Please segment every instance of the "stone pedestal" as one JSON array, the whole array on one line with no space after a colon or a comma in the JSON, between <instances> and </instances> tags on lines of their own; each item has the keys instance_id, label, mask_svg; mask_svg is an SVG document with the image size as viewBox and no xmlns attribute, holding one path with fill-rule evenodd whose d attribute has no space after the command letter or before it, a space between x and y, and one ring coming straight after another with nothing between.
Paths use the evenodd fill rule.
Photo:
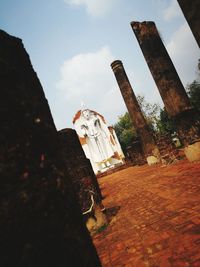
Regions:
<instances>
[{"instance_id":1,"label":"stone pedestal","mask_svg":"<svg viewBox=\"0 0 200 267\"><path fill-rule=\"evenodd\" d=\"M198 140L200 136L200 125L199 114L191 106L189 99L177 73L174 66L160 37L154 22L132 22L131 25L142 51L151 72L159 91L165 105L166 110L168 114L175 122L180 139L186 148L190 145L191 147L195 142L199 142ZM194 152L195 154L196 149L195 147Z\"/></svg>"},{"instance_id":2,"label":"stone pedestal","mask_svg":"<svg viewBox=\"0 0 200 267\"><path fill-rule=\"evenodd\" d=\"M106 217L104 213L102 212L104 208L102 202L102 197L98 182L96 177L94 173L89 159L87 159L85 155L81 145L77 134L75 130L68 128L59 131L59 136L62 144L62 148L63 158L65 162L65 165L71 177L72 182L74 186L75 192L84 217L89 231L93 233L103 226L107 224ZM93 222L91 225L91 221Z\"/></svg>"},{"instance_id":3,"label":"stone pedestal","mask_svg":"<svg viewBox=\"0 0 200 267\"><path fill-rule=\"evenodd\" d=\"M61 155L58 135L50 112L49 107L40 83L33 69L29 58L20 39L10 36L4 32L0 31L0 116L1 121L0 142L0 197L0 266L35 266L39 267L50 266L83 266L88 267L101 266L98 257L87 230L82 220L80 209L77 203L70 178L67 172Z\"/></svg>"},{"instance_id":4,"label":"stone pedestal","mask_svg":"<svg viewBox=\"0 0 200 267\"><path fill-rule=\"evenodd\" d=\"M122 62L119 60L115 60L111 65L113 71L120 89L121 93L123 97L131 118L134 126L139 137L140 137L144 153L146 157L148 164L151 165L159 162L160 161L159 157L159 151L155 143L155 141L150 129L148 126L146 121L143 115L132 88L125 71Z\"/></svg>"},{"instance_id":5,"label":"stone pedestal","mask_svg":"<svg viewBox=\"0 0 200 267\"><path fill-rule=\"evenodd\" d=\"M199 24L200 26L200 18L199 14L200 8L200 1L198 0L189 1L187 0L178 0L178 2L188 23L199 46L200 48L200 29Z\"/></svg>"}]
</instances>

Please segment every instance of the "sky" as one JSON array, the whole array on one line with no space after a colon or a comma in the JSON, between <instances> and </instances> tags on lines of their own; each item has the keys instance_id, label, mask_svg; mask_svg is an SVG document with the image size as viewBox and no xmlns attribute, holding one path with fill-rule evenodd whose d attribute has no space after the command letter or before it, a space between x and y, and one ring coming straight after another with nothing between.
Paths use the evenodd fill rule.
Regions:
<instances>
[{"instance_id":1,"label":"sky","mask_svg":"<svg viewBox=\"0 0 200 267\"><path fill-rule=\"evenodd\" d=\"M155 21L164 43L184 86L193 81L197 75L197 66L200 55L198 46L176 0L17 0L0 0L0 28L10 34L22 39L24 45L42 85L52 113L57 129L73 128L72 120L76 112L81 109L88 108L94 110L103 115L109 125L116 123L119 117L126 112L126 107L110 65L114 60L118 59L122 61L125 69L136 95L144 95L147 102L163 105L159 93L130 25L130 21Z\"/></svg>"}]
</instances>

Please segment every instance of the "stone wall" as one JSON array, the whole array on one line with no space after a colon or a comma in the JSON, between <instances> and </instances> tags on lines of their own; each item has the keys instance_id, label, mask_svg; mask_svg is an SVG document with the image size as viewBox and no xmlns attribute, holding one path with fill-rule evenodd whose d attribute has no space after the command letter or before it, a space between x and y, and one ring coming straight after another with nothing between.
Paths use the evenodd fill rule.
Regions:
<instances>
[{"instance_id":1,"label":"stone wall","mask_svg":"<svg viewBox=\"0 0 200 267\"><path fill-rule=\"evenodd\" d=\"M161 135L157 134L155 137L158 148L159 146L160 155L161 153L162 163L167 164L169 164L174 162L180 158L179 155L179 153L177 149L170 136L171 135L165 134Z\"/></svg>"},{"instance_id":2,"label":"stone wall","mask_svg":"<svg viewBox=\"0 0 200 267\"><path fill-rule=\"evenodd\" d=\"M163 135L158 134L154 134L155 140L160 152L161 160L163 164L169 164L174 162L182 157L184 156L179 154L180 153L173 142L171 137L167 134L161 134ZM143 152L141 144L139 140L135 141L133 144L127 148L126 161L128 165L143 165L147 163Z\"/></svg>"},{"instance_id":3,"label":"stone wall","mask_svg":"<svg viewBox=\"0 0 200 267\"><path fill-rule=\"evenodd\" d=\"M29 58L20 39L11 36L0 30L0 117L1 121L0 142L0 245L0 266L27 266L31 267L58 266L100 266L99 260L83 222L80 210L75 200L72 185L60 154L61 146L48 104L39 81L33 69Z\"/></svg>"}]
</instances>

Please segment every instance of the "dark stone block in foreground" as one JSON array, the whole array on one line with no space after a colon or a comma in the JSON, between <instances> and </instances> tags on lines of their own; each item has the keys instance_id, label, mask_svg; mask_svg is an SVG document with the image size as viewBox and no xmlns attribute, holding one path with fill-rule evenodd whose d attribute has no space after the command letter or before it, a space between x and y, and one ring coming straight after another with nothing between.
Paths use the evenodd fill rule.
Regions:
<instances>
[{"instance_id":1,"label":"dark stone block in foreground","mask_svg":"<svg viewBox=\"0 0 200 267\"><path fill-rule=\"evenodd\" d=\"M63 158L65 162L65 165L69 173L72 178L72 182L74 186L75 192L79 201L81 208L83 213L90 208L91 204L91 194L94 195L94 199L96 204L101 204L102 197L98 182L93 170L89 159L87 159L85 155L81 145L77 134L75 130L69 128L59 131L59 137L62 143Z\"/></svg>"},{"instance_id":2,"label":"dark stone block in foreground","mask_svg":"<svg viewBox=\"0 0 200 267\"><path fill-rule=\"evenodd\" d=\"M0 260L0 266L48 267L75 266L100 266L98 258L87 231L83 224L79 207L76 203L72 187L61 158L59 141L49 108L40 83L33 69L29 58L20 39L11 36L0 30L0 119L1 123L0 140Z\"/></svg>"}]
</instances>

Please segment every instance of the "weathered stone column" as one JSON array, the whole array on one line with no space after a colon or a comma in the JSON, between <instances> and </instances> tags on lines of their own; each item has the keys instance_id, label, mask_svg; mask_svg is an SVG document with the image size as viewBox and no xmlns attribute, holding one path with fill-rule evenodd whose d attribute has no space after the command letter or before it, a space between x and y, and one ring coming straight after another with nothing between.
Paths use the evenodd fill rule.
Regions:
<instances>
[{"instance_id":1,"label":"weathered stone column","mask_svg":"<svg viewBox=\"0 0 200 267\"><path fill-rule=\"evenodd\" d=\"M200 17L199 12L200 14L200 1L198 0L194 0L190 1L186 0L178 0L178 2L188 23L195 38L200 48Z\"/></svg>"},{"instance_id":2,"label":"weathered stone column","mask_svg":"<svg viewBox=\"0 0 200 267\"><path fill-rule=\"evenodd\" d=\"M147 159L149 165L160 162L160 155L154 139L150 129L148 126L146 121L143 115L132 88L125 71L122 62L119 60L117 60L111 63L111 67L113 71L120 89L121 93L123 97L131 118L134 126L138 135L140 137L143 148L144 153Z\"/></svg>"},{"instance_id":3,"label":"weathered stone column","mask_svg":"<svg viewBox=\"0 0 200 267\"><path fill-rule=\"evenodd\" d=\"M166 108L168 115L175 121L180 138L185 147L185 153L189 161L200 160L200 144L199 140L200 136L200 127L199 114L192 108L188 97L174 66L160 37L154 22L132 22L131 25L148 65L157 86Z\"/></svg>"},{"instance_id":4,"label":"weathered stone column","mask_svg":"<svg viewBox=\"0 0 200 267\"><path fill-rule=\"evenodd\" d=\"M98 182L93 170L89 159L87 159L81 145L77 134L75 130L68 128L59 131L59 135L62 145L62 152L66 167L71 177L72 182L84 217L86 222L86 225L91 234L95 233L99 228L105 226L107 223L105 214L103 213L104 207L102 203L102 197Z\"/></svg>"},{"instance_id":5,"label":"weathered stone column","mask_svg":"<svg viewBox=\"0 0 200 267\"><path fill-rule=\"evenodd\" d=\"M28 266L32 267L57 266L80 266L89 267L100 266L99 260L90 238L89 234L83 222L79 206L76 199L70 177L66 170L62 157L60 144L57 132L50 112L49 107L40 83L33 69L29 58L20 39L11 36L0 30L0 119L1 123L0 140L0 245L0 266Z\"/></svg>"}]
</instances>

